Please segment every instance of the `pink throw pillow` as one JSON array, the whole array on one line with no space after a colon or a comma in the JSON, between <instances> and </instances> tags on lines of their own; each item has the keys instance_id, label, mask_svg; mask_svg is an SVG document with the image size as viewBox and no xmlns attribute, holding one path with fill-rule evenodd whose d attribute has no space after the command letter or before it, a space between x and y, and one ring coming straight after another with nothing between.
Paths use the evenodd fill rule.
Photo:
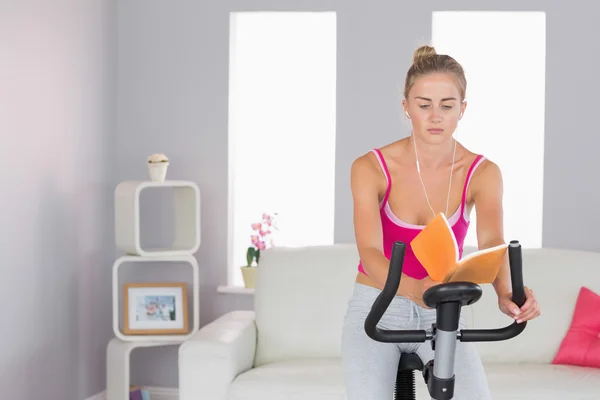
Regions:
<instances>
[{"instance_id":1,"label":"pink throw pillow","mask_svg":"<svg viewBox=\"0 0 600 400\"><path fill-rule=\"evenodd\" d=\"M571 324L569 329L561 344L552 364L572 365L579 366L600 368L600 296L586 287L582 287L578 296Z\"/></svg>"}]
</instances>

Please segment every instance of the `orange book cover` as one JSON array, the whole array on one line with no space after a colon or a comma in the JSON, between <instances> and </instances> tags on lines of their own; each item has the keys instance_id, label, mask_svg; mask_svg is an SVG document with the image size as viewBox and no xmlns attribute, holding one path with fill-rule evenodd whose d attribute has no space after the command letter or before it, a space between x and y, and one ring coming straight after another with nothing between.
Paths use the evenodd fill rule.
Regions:
<instances>
[{"instance_id":1,"label":"orange book cover","mask_svg":"<svg viewBox=\"0 0 600 400\"><path fill-rule=\"evenodd\" d=\"M467 281L479 284L490 283L494 281L505 258L508 247L507 243L474 252L459 259L459 253L456 239L444 213L440 213L411 241L410 245L416 257L425 268L432 280L439 282Z\"/></svg>"}]
</instances>

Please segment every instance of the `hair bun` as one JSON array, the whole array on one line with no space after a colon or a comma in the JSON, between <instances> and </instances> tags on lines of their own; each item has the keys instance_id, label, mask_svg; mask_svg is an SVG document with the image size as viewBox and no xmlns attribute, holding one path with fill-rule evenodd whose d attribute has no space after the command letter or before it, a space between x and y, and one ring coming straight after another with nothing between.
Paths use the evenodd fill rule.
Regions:
<instances>
[{"instance_id":1,"label":"hair bun","mask_svg":"<svg viewBox=\"0 0 600 400\"><path fill-rule=\"evenodd\" d=\"M414 52L413 57L413 63L416 63L419 59L435 55L437 54L434 47L427 45L425 45L420 47Z\"/></svg>"}]
</instances>

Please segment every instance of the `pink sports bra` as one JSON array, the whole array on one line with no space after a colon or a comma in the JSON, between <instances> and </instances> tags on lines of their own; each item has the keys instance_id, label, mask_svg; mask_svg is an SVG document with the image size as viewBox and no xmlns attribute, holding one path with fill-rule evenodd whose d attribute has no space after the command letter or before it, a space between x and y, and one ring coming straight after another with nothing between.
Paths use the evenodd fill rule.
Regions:
<instances>
[{"instance_id":1,"label":"pink sports bra","mask_svg":"<svg viewBox=\"0 0 600 400\"><path fill-rule=\"evenodd\" d=\"M403 269L403 273L415 279L422 279L429 275L415 256L409 244L425 226L406 223L394 215L388 202L388 198L390 193L392 183L390 174L380 149L373 149L372 151L376 156L385 175L387 183L387 187L385 195L380 204L380 213L382 226L384 254L388 260L391 258L391 252L393 245L396 241L401 241L407 244L404 257ZM466 177L462 194L462 198L460 206L453 215L448 217L448 221L452 229L457 241L459 249L459 254L462 258L464 242L470 222L466 212L466 196L469 183L474 171L485 159L482 155L478 155L470 167ZM359 272L368 275L360 262L358 266Z\"/></svg>"}]
</instances>

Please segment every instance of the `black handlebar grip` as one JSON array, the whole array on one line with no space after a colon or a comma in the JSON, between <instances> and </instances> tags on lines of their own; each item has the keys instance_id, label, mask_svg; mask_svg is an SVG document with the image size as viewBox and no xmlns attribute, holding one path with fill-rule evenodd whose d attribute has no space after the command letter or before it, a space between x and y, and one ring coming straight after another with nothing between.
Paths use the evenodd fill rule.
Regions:
<instances>
[{"instance_id":1,"label":"black handlebar grip","mask_svg":"<svg viewBox=\"0 0 600 400\"><path fill-rule=\"evenodd\" d=\"M366 318L365 323L365 329L367 334L373 338L380 336L376 326L391 303L398 290L402 273L403 261L406 245L402 242L395 242L393 246L387 278L383 289L374 302L369 313Z\"/></svg>"},{"instance_id":2,"label":"black handlebar grip","mask_svg":"<svg viewBox=\"0 0 600 400\"><path fill-rule=\"evenodd\" d=\"M376 341L396 343L405 342L413 343L416 342L424 342L426 339L426 330L386 330L378 328L377 325L387 309L396 295L399 288L402 273L403 261L406 247L405 243L399 241L394 243L390 260L390 266L385 284L382 291L375 300L367 317L364 324L365 331L369 337Z\"/></svg>"},{"instance_id":3,"label":"black handlebar grip","mask_svg":"<svg viewBox=\"0 0 600 400\"><path fill-rule=\"evenodd\" d=\"M495 329L467 329L461 330L461 336L460 340L463 342L474 342L495 341L508 340L520 334L525 329L527 322L516 323L516 321L507 327ZM512 288L512 301L520 308L525 302L525 295L523 277L521 244L516 240L509 242L508 250Z\"/></svg>"},{"instance_id":4,"label":"black handlebar grip","mask_svg":"<svg viewBox=\"0 0 600 400\"><path fill-rule=\"evenodd\" d=\"M512 288L512 300L518 307L522 307L526 300L523 279L522 259L521 244L516 240L514 240L509 243L508 250Z\"/></svg>"},{"instance_id":5,"label":"black handlebar grip","mask_svg":"<svg viewBox=\"0 0 600 400\"><path fill-rule=\"evenodd\" d=\"M387 296L391 296L389 301L391 301L398 291L402 273L403 268L403 264L406 246L405 243L399 241L394 243L390 260L390 269L389 267L388 275L383 291Z\"/></svg>"}]
</instances>

